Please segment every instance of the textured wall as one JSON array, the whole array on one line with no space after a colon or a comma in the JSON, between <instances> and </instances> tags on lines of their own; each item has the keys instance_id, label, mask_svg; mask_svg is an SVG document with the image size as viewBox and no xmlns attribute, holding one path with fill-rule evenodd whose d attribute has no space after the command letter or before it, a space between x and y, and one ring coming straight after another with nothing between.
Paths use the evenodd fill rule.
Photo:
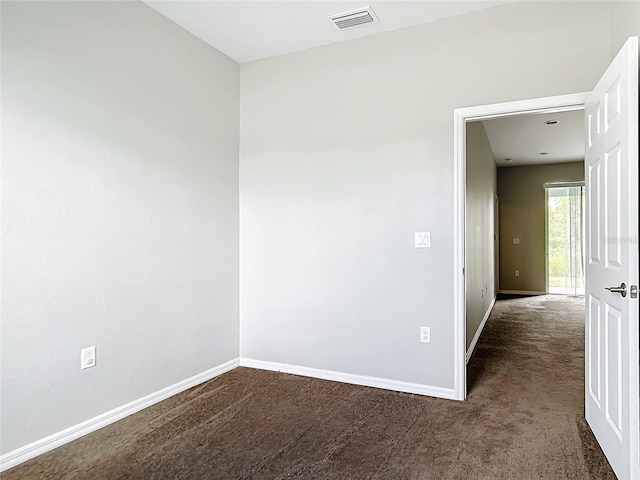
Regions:
<instances>
[{"instance_id":1,"label":"textured wall","mask_svg":"<svg viewBox=\"0 0 640 480\"><path fill-rule=\"evenodd\" d=\"M614 1L610 3L612 11L611 34L611 52L612 58L620 50L628 37L633 36L640 36L640 2L636 0L628 1Z\"/></svg>"},{"instance_id":2,"label":"textured wall","mask_svg":"<svg viewBox=\"0 0 640 480\"><path fill-rule=\"evenodd\" d=\"M452 389L454 380L453 253L453 110L460 107L579 92L591 89L610 60L610 7L604 2L517 2L475 13L248 64L241 66L241 319L242 357L390 379ZM414 249L413 238L415 231L431 231L432 249ZM419 325L432 326L431 345L419 343Z\"/></svg>"},{"instance_id":3,"label":"textured wall","mask_svg":"<svg viewBox=\"0 0 640 480\"><path fill-rule=\"evenodd\" d=\"M238 356L238 65L139 2L2 2L2 396L1 400L2 452L7 452L233 359ZM81 372L79 368L80 348L96 344L98 366Z\"/></svg>"}]
</instances>

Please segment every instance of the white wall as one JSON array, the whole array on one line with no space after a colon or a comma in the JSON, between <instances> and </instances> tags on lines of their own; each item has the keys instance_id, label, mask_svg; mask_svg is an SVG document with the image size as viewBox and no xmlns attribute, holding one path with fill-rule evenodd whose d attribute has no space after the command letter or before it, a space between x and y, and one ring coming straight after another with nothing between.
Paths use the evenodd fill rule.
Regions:
<instances>
[{"instance_id":1,"label":"white wall","mask_svg":"<svg viewBox=\"0 0 640 480\"><path fill-rule=\"evenodd\" d=\"M611 34L611 53L613 57L621 49L628 37L633 36L640 36L640 1L635 0L629 1L615 1L610 3L612 11Z\"/></svg>"},{"instance_id":2,"label":"white wall","mask_svg":"<svg viewBox=\"0 0 640 480\"><path fill-rule=\"evenodd\" d=\"M482 122L471 122L467 124L466 149L466 178L465 247L466 314L466 346L468 350L495 296L495 270L494 212L497 190L496 163Z\"/></svg>"},{"instance_id":3,"label":"white wall","mask_svg":"<svg viewBox=\"0 0 640 480\"><path fill-rule=\"evenodd\" d=\"M141 3L123 2L2 2L2 353L1 444L4 453L238 357L238 65ZM80 348L96 344L98 367L80 372Z\"/></svg>"},{"instance_id":4,"label":"white wall","mask_svg":"<svg viewBox=\"0 0 640 480\"><path fill-rule=\"evenodd\" d=\"M604 2L519 2L472 14L248 64L241 66L241 152L240 156L241 264L241 355L246 358L304 366L453 389L453 109L461 107L591 90L610 60L610 7ZM432 232L432 249L413 249L413 236L416 231ZM432 344L418 343L419 325L432 326Z\"/></svg>"},{"instance_id":5,"label":"white wall","mask_svg":"<svg viewBox=\"0 0 640 480\"><path fill-rule=\"evenodd\" d=\"M143 5L129 2L2 2L2 210L1 453L9 451L238 356L238 65ZM638 31L636 2L526 2L251 64L242 67L242 302L242 353L245 357L453 388L452 260L453 242L452 111L455 107L590 90L625 37ZM78 368L80 347L98 346L98 367L80 373ZM413 250L413 231L432 231L432 250ZM432 345L417 343L419 324L433 327Z\"/></svg>"}]
</instances>

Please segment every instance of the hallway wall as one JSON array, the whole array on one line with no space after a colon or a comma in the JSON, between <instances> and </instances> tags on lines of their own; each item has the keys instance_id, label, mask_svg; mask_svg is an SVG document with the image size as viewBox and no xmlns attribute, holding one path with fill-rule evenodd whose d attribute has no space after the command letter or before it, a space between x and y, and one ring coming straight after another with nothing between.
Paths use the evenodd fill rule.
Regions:
<instances>
[{"instance_id":1,"label":"hallway wall","mask_svg":"<svg viewBox=\"0 0 640 480\"><path fill-rule=\"evenodd\" d=\"M540 293L545 291L546 281L545 193L543 185L548 182L577 181L584 181L584 162L498 168L497 185L500 202L500 267L499 278L500 290ZM519 239L519 244L512 243L514 237ZM515 270L519 270L519 276L515 277Z\"/></svg>"},{"instance_id":2,"label":"hallway wall","mask_svg":"<svg viewBox=\"0 0 640 480\"><path fill-rule=\"evenodd\" d=\"M466 323L466 345L467 351L495 297L494 279L495 275L494 228L494 199L497 192L496 165L486 133L482 122L471 122L467 124L466 151L466 192L465 237Z\"/></svg>"}]
</instances>

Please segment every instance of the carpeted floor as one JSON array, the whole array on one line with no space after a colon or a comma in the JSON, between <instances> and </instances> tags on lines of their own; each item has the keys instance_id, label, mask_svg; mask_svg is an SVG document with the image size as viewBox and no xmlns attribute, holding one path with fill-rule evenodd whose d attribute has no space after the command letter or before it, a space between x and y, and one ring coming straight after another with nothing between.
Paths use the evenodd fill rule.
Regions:
<instances>
[{"instance_id":1,"label":"carpeted floor","mask_svg":"<svg viewBox=\"0 0 640 480\"><path fill-rule=\"evenodd\" d=\"M468 367L469 399L464 403L244 368L239 368L2 474L2 480L75 478L80 479L508 479L600 479L615 478L583 419L583 299L568 297L546 296L498 301Z\"/></svg>"}]
</instances>

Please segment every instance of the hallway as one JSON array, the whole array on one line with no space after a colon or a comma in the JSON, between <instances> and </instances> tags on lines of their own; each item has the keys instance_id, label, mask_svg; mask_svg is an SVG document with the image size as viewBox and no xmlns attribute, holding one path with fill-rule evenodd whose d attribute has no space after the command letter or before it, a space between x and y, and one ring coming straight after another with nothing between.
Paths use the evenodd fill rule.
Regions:
<instances>
[{"instance_id":1,"label":"hallway","mask_svg":"<svg viewBox=\"0 0 640 480\"><path fill-rule=\"evenodd\" d=\"M552 295L526 297L501 295L498 299L468 365L468 401L475 403L490 402L529 426L529 435L539 435L539 442L532 441L530 455L536 455L534 445L549 452L549 445L557 442L558 448L567 448L570 443L580 447L591 478L616 478L595 441L584 419L584 297Z\"/></svg>"}]
</instances>

